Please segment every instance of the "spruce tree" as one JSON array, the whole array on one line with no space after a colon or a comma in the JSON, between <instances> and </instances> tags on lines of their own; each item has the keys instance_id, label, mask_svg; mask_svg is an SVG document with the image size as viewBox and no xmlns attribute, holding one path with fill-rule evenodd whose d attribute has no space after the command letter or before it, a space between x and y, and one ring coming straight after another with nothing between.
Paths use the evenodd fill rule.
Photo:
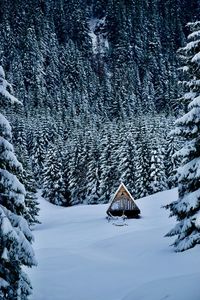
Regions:
<instances>
[{"instance_id":1,"label":"spruce tree","mask_svg":"<svg viewBox=\"0 0 200 300\"><path fill-rule=\"evenodd\" d=\"M25 201L26 208L27 208L25 216L24 216L27 221L29 225L33 225L39 223L40 223L39 218L39 211L40 211L36 193L37 192L36 188L36 184L32 174L30 164L29 164L28 168L24 169L21 175L20 174L20 179L23 184L24 185L26 190Z\"/></svg>"},{"instance_id":2,"label":"spruce tree","mask_svg":"<svg viewBox=\"0 0 200 300\"><path fill-rule=\"evenodd\" d=\"M117 177L117 172L115 162L117 162L116 155L115 157L116 151L115 146L116 146L109 130L108 132L104 133L105 137L104 135L102 138L100 149L101 152L99 160L100 164L100 195L99 202L102 203L106 203L110 200L111 196L114 192L116 187L120 183L116 180L120 180Z\"/></svg>"},{"instance_id":3,"label":"spruce tree","mask_svg":"<svg viewBox=\"0 0 200 300\"><path fill-rule=\"evenodd\" d=\"M100 175L99 152L97 148L97 146L95 142L94 141L90 148L89 153L89 161L87 166L86 181L87 185L86 188L87 192L86 196L86 200L88 204L97 204L99 201L99 192L100 179L99 177Z\"/></svg>"},{"instance_id":4,"label":"spruce tree","mask_svg":"<svg viewBox=\"0 0 200 300\"><path fill-rule=\"evenodd\" d=\"M44 168L44 172L43 177L44 177L43 188L43 197L44 197L49 201L54 204L59 205L65 205L64 190L63 172L62 168L62 164L61 155L59 151L56 146L52 145L48 151L47 153L46 160Z\"/></svg>"},{"instance_id":5,"label":"spruce tree","mask_svg":"<svg viewBox=\"0 0 200 300\"><path fill-rule=\"evenodd\" d=\"M156 145L156 142L154 142L151 152L150 171L150 175L149 179L150 181L150 185L151 193L154 193L168 189L167 188L166 177L165 173L165 169L162 152L160 148L161 148L161 145Z\"/></svg>"},{"instance_id":6,"label":"spruce tree","mask_svg":"<svg viewBox=\"0 0 200 300\"><path fill-rule=\"evenodd\" d=\"M137 137L136 140L136 154L137 152L136 159L136 179L135 183L136 195L137 198L144 197L150 194L151 193L150 180L149 178L150 174L150 153L148 140L147 133L147 129L145 125L139 121L139 129L138 127L139 132Z\"/></svg>"},{"instance_id":7,"label":"spruce tree","mask_svg":"<svg viewBox=\"0 0 200 300\"><path fill-rule=\"evenodd\" d=\"M135 182L135 158L136 158L134 146L132 142L131 141L132 136L130 134L129 136L125 135L125 131L124 130L123 135L123 136L118 149L119 153L119 159L118 166L119 170L118 170L120 178L120 182L123 182L127 187L130 191L133 191Z\"/></svg>"},{"instance_id":8,"label":"spruce tree","mask_svg":"<svg viewBox=\"0 0 200 300\"><path fill-rule=\"evenodd\" d=\"M27 208L25 217L29 225L33 225L37 223L39 223L38 217L39 211L38 203L36 199L36 184L33 175L31 167L30 159L28 155L27 146L27 140L25 127L24 120L21 118L16 125L17 128L14 130L16 131L15 136L16 134L15 141L15 149L19 162L22 163L23 167L23 172L19 173L19 178L25 187L26 191L25 200L26 209Z\"/></svg>"},{"instance_id":9,"label":"spruce tree","mask_svg":"<svg viewBox=\"0 0 200 300\"><path fill-rule=\"evenodd\" d=\"M79 192L83 190L80 188L79 190L80 184L80 176L79 178L80 172L79 168L81 157L81 147L76 141L76 144L72 147L69 160L69 169L68 180L69 184L70 200L70 205L76 205L81 203L83 201L82 200L79 196Z\"/></svg>"},{"instance_id":10,"label":"spruce tree","mask_svg":"<svg viewBox=\"0 0 200 300\"><path fill-rule=\"evenodd\" d=\"M172 236L177 235L177 237L173 244L175 248L175 251L183 251L193 247L197 244L200 244L200 84L199 86L200 78L200 22L193 23L189 23L188 26L192 32L188 37L188 41L187 45L179 50L183 64L182 70L186 73L188 79L182 82L185 92L182 98L182 100L186 109L186 113L176 121L175 125L174 134L185 141L184 142L183 146L176 154L177 158L181 158L181 165L178 169L178 192L179 196L177 200L166 206L171 212L171 216L176 216L178 222L174 228L166 236Z\"/></svg>"},{"instance_id":11,"label":"spruce tree","mask_svg":"<svg viewBox=\"0 0 200 300\"><path fill-rule=\"evenodd\" d=\"M178 150L177 143L177 142L173 135L172 137L171 135L166 138L165 155L165 169L167 181L168 186L170 189L175 187L177 185L177 181L176 170L178 163L177 159L175 156L176 151Z\"/></svg>"},{"instance_id":12,"label":"spruce tree","mask_svg":"<svg viewBox=\"0 0 200 300\"><path fill-rule=\"evenodd\" d=\"M70 168L70 150L68 148L65 148L64 152L63 150L63 174L64 190L64 194L65 202L66 206L70 206L71 193L70 192L69 186Z\"/></svg>"},{"instance_id":13,"label":"spruce tree","mask_svg":"<svg viewBox=\"0 0 200 300\"><path fill-rule=\"evenodd\" d=\"M25 194L26 192L23 184L19 180L19 175L23 170L21 163L16 158L13 147L11 143L11 128L8 122L4 116L0 113L0 295L1 299L10 300L19 299L26 300L31 293L31 284L27 276L22 269L23 266L31 267L36 264L34 253L31 244L33 240L33 236L24 217L26 215L25 198ZM0 106L3 107L16 103L17 104L21 104L15 97L11 95L11 87L5 79L4 69L0 65Z\"/></svg>"},{"instance_id":14,"label":"spruce tree","mask_svg":"<svg viewBox=\"0 0 200 300\"><path fill-rule=\"evenodd\" d=\"M42 179L44 164L46 151L45 146L45 141L43 137L43 131L40 129L38 129L34 134L32 151L31 160L34 177L36 181L37 186L40 187L41 187L42 182L43 178Z\"/></svg>"}]
</instances>

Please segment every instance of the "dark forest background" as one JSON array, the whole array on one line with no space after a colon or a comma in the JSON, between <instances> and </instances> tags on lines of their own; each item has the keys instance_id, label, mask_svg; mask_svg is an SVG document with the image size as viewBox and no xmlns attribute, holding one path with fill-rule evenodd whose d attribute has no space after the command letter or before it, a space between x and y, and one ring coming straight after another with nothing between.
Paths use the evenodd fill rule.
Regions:
<instances>
[{"instance_id":1,"label":"dark forest background","mask_svg":"<svg viewBox=\"0 0 200 300\"><path fill-rule=\"evenodd\" d=\"M188 31L186 23L200 18L200 2L196 0L45 0L39 0L5 0L0 2L0 63L5 69L8 81L12 83L17 98L24 103L22 107L5 108L5 113L13 127L13 141L19 160L23 163L26 173L21 176L29 192L34 193L36 187L43 188L43 195L53 203L67 206L82 203L106 203L120 182L124 182L136 198L176 186L175 168L178 163L173 155L181 142L169 135L175 119L184 109L179 98L180 88L178 84L179 79L177 49L185 44Z\"/></svg>"}]
</instances>

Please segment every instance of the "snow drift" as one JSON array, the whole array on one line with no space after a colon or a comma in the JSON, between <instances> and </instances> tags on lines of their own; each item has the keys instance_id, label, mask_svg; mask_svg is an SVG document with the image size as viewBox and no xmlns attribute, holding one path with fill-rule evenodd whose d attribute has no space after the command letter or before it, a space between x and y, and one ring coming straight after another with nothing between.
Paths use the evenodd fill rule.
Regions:
<instances>
[{"instance_id":1,"label":"snow drift","mask_svg":"<svg viewBox=\"0 0 200 300\"><path fill-rule=\"evenodd\" d=\"M164 300L199 300L200 290L199 284L200 272L199 268L200 262L199 247L178 254L168 245L174 241L169 238L164 238L165 234L174 226L175 220L168 217L169 212L160 207L176 199L178 190L172 190L159 193L137 200L137 204L141 210L141 218L128 220L128 226L114 226L105 220L107 205L79 206L68 208L58 207L51 204L39 197L41 209L41 225L37 225L35 229L35 250L38 261L38 267L28 271L33 284L34 291L31 300Z\"/></svg>"}]
</instances>

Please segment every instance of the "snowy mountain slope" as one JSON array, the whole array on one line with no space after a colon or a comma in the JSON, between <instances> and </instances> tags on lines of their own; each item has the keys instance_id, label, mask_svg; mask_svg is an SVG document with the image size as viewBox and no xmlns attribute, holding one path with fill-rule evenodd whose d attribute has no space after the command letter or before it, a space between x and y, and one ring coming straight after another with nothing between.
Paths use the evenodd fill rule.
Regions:
<instances>
[{"instance_id":1,"label":"snowy mountain slope","mask_svg":"<svg viewBox=\"0 0 200 300\"><path fill-rule=\"evenodd\" d=\"M35 289L31 300L148 300L159 300L163 299L176 300L199 300L200 290L198 283L200 276L199 264L200 265L199 247L177 254L169 246L172 240L163 237L173 225L174 219L168 217L168 212L160 207L177 197L177 190L171 190L150 196L136 201L142 212L142 219L128 220L128 226L119 227L107 222L105 216L107 205L79 206L68 208L57 207L47 202L40 197L41 215L42 224L37 226L35 230L35 249L38 261L38 267L28 271Z\"/></svg>"},{"instance_id":2,"label":"snowy mountain slope","mask_svg":"<svg viewBox=\"0 0 200 300\"><path fill-rule=\"evenodd\" d=\"M103 19L92 18L89 22L89 35L91 38L92 44L93 54L100 54L102 55L106 53L106 52L109 48L108 40L106 36L107 35L104 26L105 28L105 17L101 18Z\"/></svg>"}]
</instances>

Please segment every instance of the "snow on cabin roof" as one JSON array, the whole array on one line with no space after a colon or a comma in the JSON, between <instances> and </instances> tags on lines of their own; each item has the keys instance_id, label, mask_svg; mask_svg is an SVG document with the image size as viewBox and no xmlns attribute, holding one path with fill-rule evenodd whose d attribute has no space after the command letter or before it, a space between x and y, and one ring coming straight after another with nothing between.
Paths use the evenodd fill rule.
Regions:
<instances>
[{"instance_id":1,"label":"snow on cabin roof","mask_svg":"<svg viewBox=\"0 0 200 300\"><path fill-rule=\"evenodd\" d=\"M114 195L110 201L111 204L115 198L122 187L123 188L124 188L132 200L134 201L134 199L128 189L122 181Z\"/></svg>"}]
</instances>

